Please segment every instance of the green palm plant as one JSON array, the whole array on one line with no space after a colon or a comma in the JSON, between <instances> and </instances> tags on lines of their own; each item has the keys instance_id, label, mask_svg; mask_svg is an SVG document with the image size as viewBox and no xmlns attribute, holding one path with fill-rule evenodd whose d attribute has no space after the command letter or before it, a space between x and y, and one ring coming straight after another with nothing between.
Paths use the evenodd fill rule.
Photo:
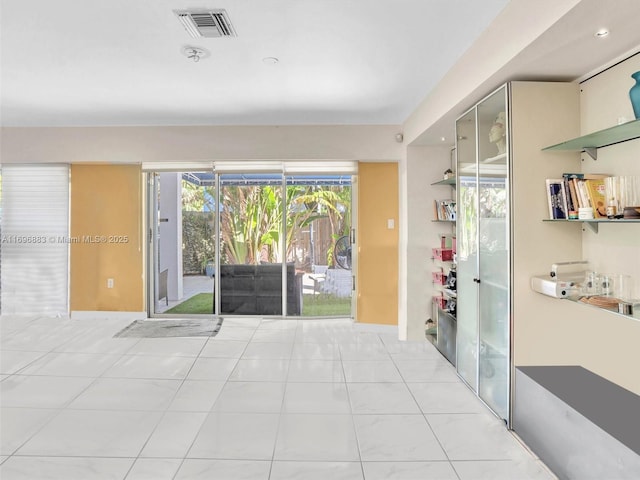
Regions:
<instances>
[{"instance_id":1,"label":"green palm plant","mask_svg":"<svg viewBox=\"0 0 640 480\"><path fill-rule=\"evenodd\" d=\"M280 225L282 216L278 192L279 188L266 185L249 187L229 186L222 188L222 204L220 228L227 261L233 263L256 264L265 256L271 261L274 254L272 247L279 237Z\"/></svg>"},{"instance_id":2,"label":"green palm plant","mask_svg":"<svg viewBox=\"0 0 640 480\"><path fill-rule=\"evenodd\" d=\"M281 262L281 242L285 241L287 247L286 258L291 258L295 245L293 241L300 229L307 227L312 221L328 216L331 228L332 236L339 236L349 231L345 212L350 212L350 190L339 187L323 187L291 185L286 187L284 213L281 198L281 186L265 186L226 186L222 189L220 226L223 254L229 263L257 264L262 260L273 262ZM282 235L283 216L286 211L286 236Z\"/></svg>"}]
</instances>

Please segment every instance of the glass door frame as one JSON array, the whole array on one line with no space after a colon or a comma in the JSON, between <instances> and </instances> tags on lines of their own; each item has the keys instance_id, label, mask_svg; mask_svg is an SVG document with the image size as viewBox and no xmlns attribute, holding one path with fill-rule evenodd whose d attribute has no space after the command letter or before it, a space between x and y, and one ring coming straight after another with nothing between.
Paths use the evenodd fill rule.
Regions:
<instances>
[{"instance_id":1,"label":"glass door frame","mask_svg":"<svg viewBox=\"0 0 640 480\"><path fill-rule=\"evenodd\" d=\"M479 181L477 160L479 153L478 148L478 119L477 110L475 106L462 114L457 120L457 124L468 117L472 117L473 125L469 130L469 135L472 135L473 146L465 153L473 153L473 163L467 167L473 166L473 173L464 175L462 165L471 159L460 157L461 152L466 149L461 148L460 142L469 138L457 132L456 137L456 167L457 171L456 200L458 208L456 227L458 265L457 266L457 283L458 301L457 308L456 363L456 371L465 384L477 394L479 368L478 370L479 332L478 322L479 292L476 284L479 277L479 239L478 224L479 206L478 185ZM475 232L472 238L472 243L466 245L465 238L460 234L465 222L465 215L462 214L467 204L463 201L463 184L474 191L472 209L472 215L474 219ZM469 247L475 258L469 266L472 270L473 292L471 301L464 301L464 287L468 278L465 278L465 271L460 262L460 249ZM467 340L473 339L474 344L468 349L461 342L462 336L468 329L471 334ZM461 362L461 356L464 351L475 352L470 356L475 360L475 364ZM467 308L473 308L473 322L470 318L465 327L465 303ZM473 370L473 375L469 374L465 377L461 371L466 367L469 368L469 373Z\"/></svg>"},{"instance_id":2,"label":"glass door frame","mask_svg":"<svg viewBox=\"0 0 640 480\"><path fill-rule=\"evenodd\" d=\"M511 119L511 94L510 83L497 88L457 118L456 123L473 114L475 124L473 130L475 146L475 158L476 166L473 174L465 176L476 188L475 204L476 222L475 242L477 253L475 261L474 296L476 313L475 318L476 325L475 352L475 387L459 372L461 347L465 347L459 343L461 327L460 304L458 302L458 330L456 354L456 369L460 378L496 416L506 421L508 429L511 425L513 410L513 330L512 326L513 318L513 291L511 287L513 276L513 252L511 246L511 240L513 236L513 223L511 217L513 199L511 194L512 184L512 169L511 162L512 154L510 117ZM503 108L506 114L506 150L505 155L506 171L505 187L506 191L505 215L507 224L505 228L508 245L506 276L508 289L507 300L506 336L507 342L505 354L506 366L506 414L496 412L492 406L481 397L480 392L482 327L481 311L483 274L481 267L480 237L481 233L480 201L481 177L481 150L480 141L481 129L478 108L489 99L502 92L504 101ZM463 204L460 197L462 189L460 184L462 175L458 156L457 168L458 170L457 203L461 208ZM458 295L465 296L461 288L460 263L458 269ZM458 143L461 139L456 131L456 150L459 156L460 149ZM458 215L457 236L460 237L461 215ZM459 249L461 237L458 242Z\"/></svg>"},{"instance_id":3,"label":"glass door frame","mask_svg":"<svg viewBox=\"0 0 640 480\"><path fill-rule=\"evenodd\" d=\"M160 252L159 248L160 224L159 200L160 178L160 173L213 173L210 168L192 168L188 164L183 168L157 169L149 169L141 171L144 176L143 184L147 187L144 197L146 202L146 218L143 218L147 252L145 256L146 262L146 304L147 317L152 318L173 318L177 315L181 318L195 318L218 317L214 306L214 312L208 313L187 314L171 314L156 312L156 297L159 287L159 276L160 272L159 263ZM215 224L214 235L219 225ZM217 259L218 256L216 252L213 259ZM214 301L218 298L214 292ZM214 287L218 286L214 279Z\"/></svg>"},{"instance_id":4,"label":"glass door frame","mask_svg":"<svg viewBox=\"0 0 640 480\"><path fill-rule=\"evenodd\" d=\"M200 318L209 315L215 318L226 315L221 312L221 298L219 277L221 252L220 248L221 240L220 228L221 220L222 193L220 181L222 175L234 173L256 174L278 173L281 177L281 187L283 193L280 198L283 213L281 223L281 234L283 238L279 246L282 271L282 314L274 317L288 317L289 313L287 308L289 291L287 273L287 244L286 240L287 224L287 197L286 193L288 177L297 175L296 171L288 171L284 168L245 170L217 170L186 163L182 166L181 164L173 164L167 169L163 165L143 166L144 184L147 191L143 198L147 203L145 210L146 214L143 219L147 240L146 269L146 283L147 315L152 318L169 318L176 315L156 312L156 297L158 290L159 270L158 263L159 247L158 243L159 227L158 190L159 174L163 172L177 172L181 173L198 172L212 172L214 179L216 204L214 218L214 242L215 248L214 263L217 276L214 283L214 311L210 314L179 314L185 318ZM351 307L349 317L353 319L356 315L356 297L355 293L357 264L356 232L357 216L357 167L348 173L342 171L328 172L326 166L320 166L317 171L306 167L301 174L314 176L333 175L351 178L351 217L350 234L352 245L352 256ZM327 318L344 317L345 315L312 316L304 317L302 315L290 318ZM248 314L247 316L269 317L272 315L256 315ZM282 163L275 162L279 167Z\"/></svg>"},{"instance_id":5,"label":"glass door frame","mask_svg":"<svg viewBox=\"0 0 640 480\"><path fill-rule=\"evenodd\" d=\"M504 307L504 318L500 315L486 315L486 309L478 308L478 396L496 415L510 425L511 410L511 388L512 344L511 340L512 298L511 280L512 276L511 219L511 204L510 119L508 113L510 85L506 84L501 86L482 99L477 105L478 112L485 106L490 106L487 113L483 112L482 120L478 117L477 129L478 139L490 137L491 125L494 125L498 112L504 112L504 123L503 127L505 135L504 159L500 159L501 155L486 151L487 143L478 141L478 241L478 292L479 306L490 304L494 307L502 302L494 300L502 298L508 303ZM507 251L497 264L505 267L496 272L494 267L487 271L487 255L492 254L483 249L482 235L486 227L491 225L493 218L482 216L480 208L481 194L485 188L492 189L483 178L489 180L489 184L500 183L493 181L500 179L502 170L504 177L505 203L504 207L504 247ZM487 397L492 387L499 386L499 375L502 368L506 377L504 389L497 389L505 403L502 409L499 400ZM491 377L484 377L482 368L490 362L492 368L497 367ZM502 338L506 344L494 344L494 337ZM501 290L505 292L496 297L491 295L491 291ZM500 322L503 318L506 331L499 330ZM504 169L493 167L501 165L504 161ZM501 284L498 280L505 280L506 285ZM489 158L491 163L485 163Z\"/></svg>"},{"instance_id":6,"label":"glass door frame","mask_svg":"<svg viewBox=\"0 0 640 480\"><path fill-rule=\"evenodd\" d=\"M222 199L222 191L221 178L226 174L239 173L231 171L214 173L215 179L216 204L215 225L215 264L216 272L220 272L221 263L220 263L222 235L220 226L221 224L221 212L223 204ZM286 241L280 241L281 270L282 274L281 289L281 304L282 314L277 316L287 317L288 287L286 253ZM282 193L280 196L281 208L283 213L281 221L280 232L281 237L286 238L286 174L281 171L272 170L274 171L261 171L258 173L269 174L276 174L281 175L281 181L280 185ZM234 315L221 312L221 277L218 277L214 284L214 307L215 315L219 316L228 315ZM248 173L245 170L240 173ZM268 315L258 315L261 316L270 316Z\"/></svg>"}]
</instances>

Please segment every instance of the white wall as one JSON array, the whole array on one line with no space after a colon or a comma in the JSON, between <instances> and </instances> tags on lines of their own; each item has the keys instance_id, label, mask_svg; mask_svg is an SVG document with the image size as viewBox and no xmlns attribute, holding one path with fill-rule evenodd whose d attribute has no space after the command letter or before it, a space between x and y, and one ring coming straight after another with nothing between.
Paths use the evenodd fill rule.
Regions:
<instances>
[{"instance_id":1,"label":"white wall","mask_svg":"<svg viewBox=\"0 0 640 480\"><path fill-rule=\"evenodd\" d=\"M451 166L449 147L411 147L407 148L407 155L400 163L400 219L401 230L400 235L399 322L400 338L412 340L425 340L425 321L432 317L431 299L434 289L431 278L431 272L436 268L431 259L431 249L437 245L439 233L452 233L451 228L446 224L432 222L433 216L433 203L435 199L454 198L455 193L449 186L431 186L431 183L441 180L445 170Z\"/></svg>"},{"instance_id":2,"label":"white wall","mask_svg":"<svg viewBox=\"0 0 640 480\"><path fill-rule=\"evenodd\" d=\"M635 393L640 395L640 377L637 366L640 362L640 318L635 319L597 308L568 301L555 299L531 292L526 285L527 276L542 273L549 267L549 262L543 261L536 267L533 258L522 257L514 272L516 288L515 296L515 333L514 356L516 365L580 365ZM537 230L555 235L565 234L561 248L572 247L575 254L566 260L578 257L589 260L596 269L632 275L640 284L640 224L612 225L600 225L598 235L579 224L547 224ZM582 134L615 125L619 116L631 117L628 91L631 85L629 74L640 69L637 57L623 63L580 85L579 107ZM576 167L584 171L618 174L640 174L640 139L597 150L599 159L595 161L583 154L582 162L576 159L579 153L546 153L557 158L555 168L544 173L558 175ZM539 211L544 209L544 196L541 189L539 194L530 194L531 201L535 201ZM561 120L555 117L550 125L561 125ZM536 239L529 233L532 250ZM523 223L520 231L527 232L527 224ZM557 262L565 259L556 256Z\"/></svg>"},{"instance_id":3,"label":"white wall","mask_svg":"<svg viewBox=\"0 0 640 480\"><path fill-rule=\"evenodd\" d=\"M399 126L392 125L368 126L204 126L182 127L100 127L36 128L4 127L1 131L1 153L2 163L74 163L78 162L125 163L180 161L268 159L286 160L291 159L385 161L399 161L405 148L394 137L400 130Z\"/></svg>"},{"instance_id":4,"label":"white wall","mask_svg":"<svg viewBox=\"0 0 640 480\"><path fill-rule=\"evenodd\" d=\"M581 84L581 129L583 134L617 125L619 119L625 121L632 120L634 116L628 94L630 87L636 83L629 75L640 70L640 53L625 61ZM608 225L601 225L597 234L588 229L583 232L582 241L584 258L590 261L597 272L632 275L635 279L635 298L640 299L640 224L624 225ZM593 173L606 173L614 175L631 175L640 176L640 139L603 148L598 150L598 159L595 161L585 154L582 155L583 171Z\"/></svg>"}]
</instances>

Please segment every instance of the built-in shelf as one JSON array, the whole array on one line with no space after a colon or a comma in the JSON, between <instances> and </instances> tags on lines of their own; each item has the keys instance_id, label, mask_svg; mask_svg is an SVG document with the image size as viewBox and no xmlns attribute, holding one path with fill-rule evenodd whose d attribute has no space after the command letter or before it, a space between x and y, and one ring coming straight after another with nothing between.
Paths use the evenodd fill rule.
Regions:
<instances>
[{"instance_id":1,"label":"built-in shelf","mask_svg":"<svg viewBox=\"0 0 640 480\"><path fill-rule=\"evenodd\" d=\"M432 222L439 223L454 223L457 221L453 220L441 220L433 219Z\"/></svg>"},{"instance_id":2,"label":"built-in shelf","mask_svg":"<svg viewBox=\"0 0 640 480\"><path fill-rule=\"evenodd\" d=\"M445 260L437 259L433 257L431 257L431 259L433 262L437 262L445 264L453 264L456 263L452 260Z\"/></svg>"},{"instance_id":3,"label":"built-in shelf","mask_svg":"<svg viewBox=\"0 0 640 480\"><path fill-rule=\"evenodd\" d=\"M482 160L480 163L485 164L495 163L506 164L506 153L502 153L502 154L495 155L497 156L487 158Z\"/></svg>"},{"instance_id":4,"label":"built-in shelf","mask_svg":"<svg viewBox=\"0 0 640 480\"><path fill-rule=\"evenodd\" d=\"M441 315L445 315L454 321L454 322L457 321L456 316L450 312L439 307L438 306L439 314Z\"/></svg>"},{"instance_id":5,"label":"built-in shelf","mask_svg":"<svg viewBox=\"0 0 640 480\"><path fill-rule=\"evenodd\" d=\"M565 300L592 308L607 311L614 314L627 318L631 318L636 320L640 320L640 304L636 303L632 313L630 314L626 314L620 313L614 309L601 307L601 306L590 304L586 302L581 301L582 296L572 296L561 299Z\"/></svg>"},{"instance_id":6,"label":"built-in shelf","mask_svg":"<svg viewBox=\"0 0 640 480\"><path fill-rule=\"evenodd\" d=\"M597 159L597 149L600 148L634 139L640 138L640 119L595 132L570 140L554 145L543 148L543 150L563 150L584 151L588 154L595 160Z\"/></svg>"},{"instance_id":7,"label":"built-in shelf","mask_svg":"<svg viewBox=\"0 0 640 480\"><path fill-rule=\"evenodd\" d=\"M455 177L451 177L451 178L444 179L436 182L431 183L432 186L437 186L442 185L451 186L455 187L456 183L456 179Z\"/></svg>"},{"instance_id":8,"label":"built-in shelf","mask_svg":"<svg viewBox=\"0 0 640 480\"><path fill-rule=\"evenodd\" d=\"M553 222L576 223L583 223L590 227L593 232L598 233L598 228L599 224L621 224L640 223L640 219L606 219L591 219L587 220L575 219L543 219L544 222Z\"/></svg>"},{"instance_id":9,"label":"built-in shelf","mask_svg":"<svg viewBox=\"0 0 640 480\"><path fill-rule=\"evenodd\" d=\"M445 288L443 291L445 294L451 298L457 298L457 291Z\"/></svg>"}]
</instances>

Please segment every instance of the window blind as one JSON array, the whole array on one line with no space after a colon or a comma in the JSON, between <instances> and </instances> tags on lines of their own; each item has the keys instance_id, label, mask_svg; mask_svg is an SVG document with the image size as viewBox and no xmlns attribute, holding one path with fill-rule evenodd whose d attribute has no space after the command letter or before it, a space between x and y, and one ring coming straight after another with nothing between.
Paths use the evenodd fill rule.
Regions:
<instances>
[{"instance_id":1,"label":"window blind","mask_svg":"<svg viewBox=\"0 0 640 480\"><path fill-rule=\"evenodd\" d=\"M299 161L291 160L282 161L276 160L264 160L260 161L254 160L220 160L216 161L186 162L142 162L142 171L178 171L183 172L194 171L224 173L262 173L266 172L290 174L339 174L346 175L357 174L358 168L358 161L314 160Z\"/></svg>"},{"instance_id":2,"label":"window blind","mask_svg":"<svg viewBox=\"0 0 640 480\"><path fill-rule=\"evenodd\" d=\"M69 189L69 169L67 165L2 165L2 197L1 292L1 308L3 314L31 314L68 315L68 275Z\"/></svg>"}]
</instances>

